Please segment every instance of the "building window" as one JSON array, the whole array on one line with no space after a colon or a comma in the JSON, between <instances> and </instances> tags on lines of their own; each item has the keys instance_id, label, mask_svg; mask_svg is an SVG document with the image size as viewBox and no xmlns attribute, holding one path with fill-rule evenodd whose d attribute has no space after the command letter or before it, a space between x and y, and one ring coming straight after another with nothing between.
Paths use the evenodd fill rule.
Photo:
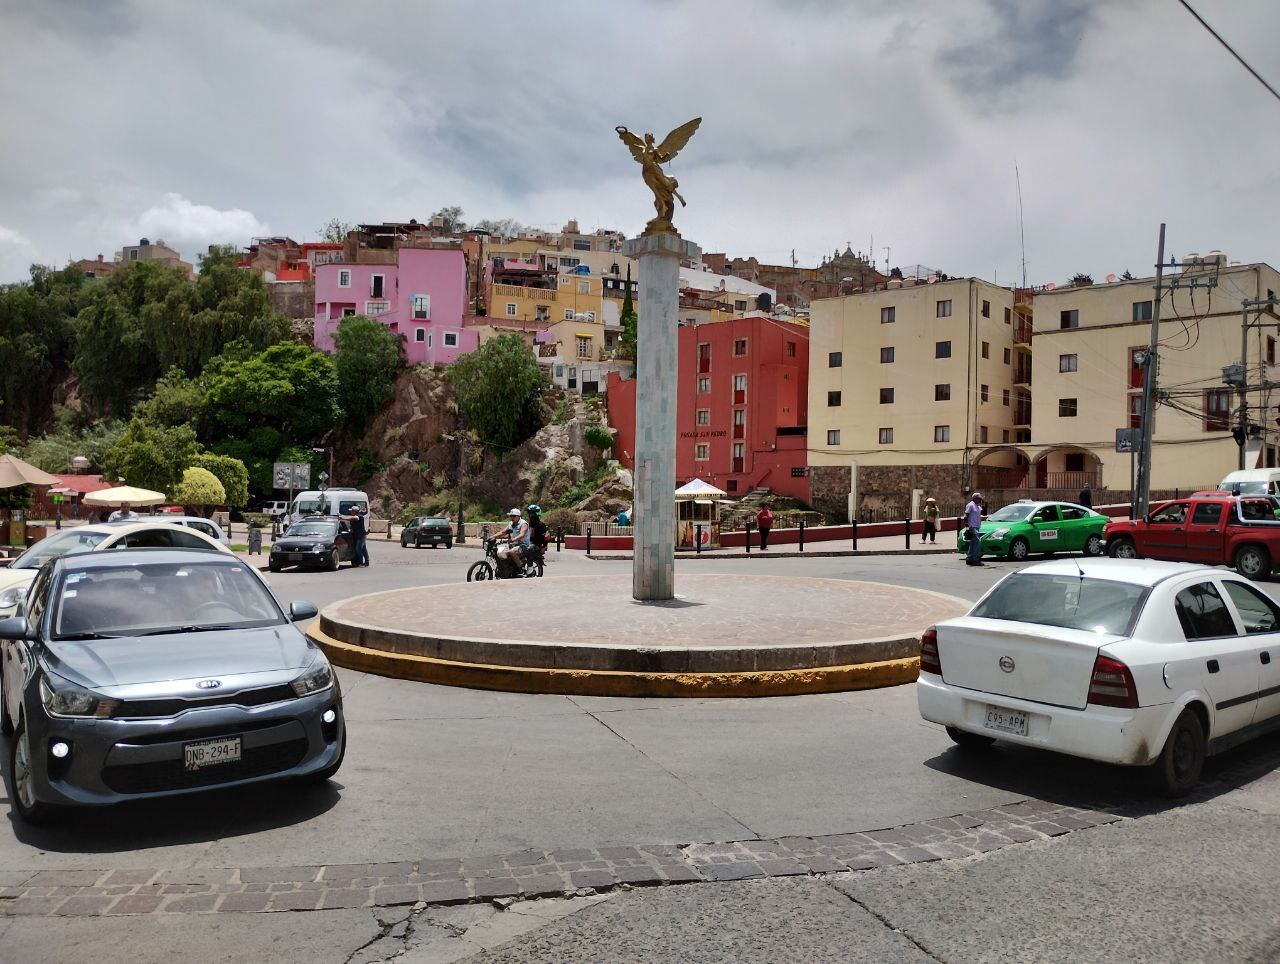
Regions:
<instances>
[{"instance_id":1,"label":"building window","mask_svg":"<svg viewBox=\"0 0 1280 964\"><path fill-rule=\"evenodd\" d=\"M561 267L575 267L580 263L580 259L572 257L563 256L558 259Z\"/></svg>"},{"instance_id":2,"label":"building window","mask_svg":"<svg viewBox=\"0 0 1280 964\"><path fill-rule=\"evenodd\" d=\"M935 358L940 359L951 358L951 343L949 340L936 342L935 347Z\"/></svg>"},{"instance_id":3,"label":"building window","mask_svg":"<svg viewBox=\"0 0 1280 964\"><path fill-rule=\"evenodd\" d=\"M737 356L745 356L747 353L747 339L735 339L733 347L734 355Z\"/></svg>"},{"instance_id":4,"label":"building window","mask_svg":"<svg viewBox=\"0 0 1280 964\"><path fill-rule=\"evenodd\" d=\"M1002 431L1002 442L1007 444L1010 440L1010 431L1006 429Z\"/></svg>"},{"instance_id":5,"label":"building window","mask_svg":"<svg viewBox=\"0 0 1280 964\"><path fill-rule=\"evenodd\" d=\"M984 425L978 427L978 442L985 445L988 441L988 427Z\"/></svg>"},{"instance_id":6,"label":"building window","mask_svg":"<svg viewBox=\"0 0 1280 964\"><path fill-rule=\"evenodd\" d=\"M842 352L829 352L828 368L838 368L842 367Z\"/></svg>"},{"instance_id":7,"label":"building window","mask_svg":"<svg viewBox=\"0 0 1280 964\"><path fill-rule=\"evenodd\" d=\"M577 388L577 368L574 366L568 366L567 383L566 387L571 390Z\"/></svg>"},{"instance_id":8,"label":"building window","mask_svg":"<svg viewBox=\"0 0 1280 964\"><path fill-rule=\"evenodd\" d=\"M1002 392L1002 404L1007 407L1010 405L1011 394L1009 389L1003 389Z\"/></svg>"},{"instance_id":9,"label":"building window","mask_svg":"<svg viewBox=\"0 0 1280 964\"><path fill-rule=\"evenodd\" d=\"M736 427L740 427L745 426L746 418L746 409L734 409L733 414L733 425ZM735 437L742 437L739 433L735 432Z\"/></svg>"},{"instance_id":10,"label":"building window","mask_svg":"<svg viewBox=\"0 0 1280 964\"><path fill-rule=\"evenodd\" d=\"M414 338L415 342L424 343L426 339L426 330L418 326L415 330Z\"/></svg>"},{"instance_id":11,"label":"building window","mask_svg":"<svg viewBox=\"0 0 1280 964\"><path fill-rule=\"evenodd\" d=\"M1141 394L1132 394L1128 396L1128 404L1129 428L1141 429L1142 425L1143 400Z\"/></svg>"},{"instance_id":12,"label":"building window","mask_svg":"<svg viewBox=\"0 0 1280 964\"><path fill-rule=\"evenodd\" d=\"M827 401L828 407L836 407L841 405L841 391L828 391L827 396Z\"/></svg>"},{"instance_id":13,"label":"building window","mask_svg":"<svg viewBox=\"0 0 1280 964\"><path fill-rule=\"evenodd\" d=\"M1064 310L1060 312L1060 329L1074 329L1079 327L1079 313L1078 309L1072 309L1068 310Z\"/></svg>"},{"instance_id":14,"label":"building window","mask_svg":"<svg viewBox=\"0 0 1280 964\"><path fill-rule=\"evenodd\" d=\"M741 311L745 312L747 309L747 301L743 300L735 300L734 305L736 311Z\"/></svg>"},{"instance_id":15,"label":"building window","mask_svg":"<svg viewBox=\"0 0 1280 964\"><path fill-rule=\"evenodd\" d=\"M840 430L827 430L827 443L829 446L840 445Z\"/></svg>"},{"instance_id":16,"label":"building window","mask_svg":"<svg viewBox=\"0 0 1280 964\"><path fill-rule=\"evenodd\" d=\"M351 270L343 269L338 271L338 286L344 288L350 287L351 283Z\"/></svg>"},{"instance_id":17,"label":"building window","mask_svg":"<svg viewBox=\"0 0 1280 964\"><path fill-rule=\"evenodd\" d=\"M698 409L696 412L696 425L701 426L706 426L710 424L710 409Z\"/></svg>"},{"instance_id":18,"label":"building window","mask_svg":"<svg viewBox=\"0 0 1280 964\"><path fill-rule=\"evenodd\" d=\"M129 256L130 261L137 261L139 258L139 253L137 249L130 249Z\"/></svg>"},{"instance_id":19,"label":"building window","mask_svg":"<svg viewBox=\"0 0 1280 964\"><path fill-rule=\"evenodd\" d=\"M796 342L786 341L785 353L786 357L796 357Z\"/></svg>"},{"instance_id":20,"label":"building window","mask_svg":"<svg viewBox=\"0 0 1280 964\"><path fill-rule=\"evenodd\" d=\"M577 289L579 294L589 294L590 290L590 282L585 280L579 280Z\"/></svg>"},{"instance_id":21,"label":"building window","mask_svg":"<svg viewBox=\"0 0 1280 964\"><path fill-rule=\"evenodd\" d=\"M1005 324L1011 324L1012 316L1012 309L1006 306L1003 310L1003 316ZM1008 441L1006 432L1006 436L1005 441Z\"/></svg>"},{"instance_id":22,"label":"building window","mask_svg":"<svg viewBox=\"0 0 1280 964\"><path fill-rule=\"evenodd\" d=\"M708 343L700 343L698 346L698 369L699 373L709 373L711 365L711 345Z\"/></svg>"},{"instance_id":23,"label":"building window","mask_svg":"<svg viewBox=\"0 0 1280 964\"><path fill-rule=\"evenodd\" d=\"M383 275L377 274L371 275L370 293L370 297L377 299L383 298L385 289L385 279Z\"/></svg>"},{"instance_id":24,"label":"building window","mask_svg":"<svg viewBox=\"0 0 1280 964\"><path fill-rule=\"evenodd\" d=\"M882 347L880 350L880 362L883 364L889 364L894 362L895 358L895 351L894 347Z\"/></svg>"},{"instance_id":25,"label":"building window","mask_svg":"<svg viewBox=\"0 0 1280 964\"><path fill-rule=\"evenodd\" d=\"M881 324L895 323L896 319L896 310L894 306L881 307Z\"/></svg>"},{"instance_id":26,"label":"building window","mask_svg":"<svg viewBox=\"0 0 1280 964\"><path fill-rule=\"evenodd\" d=\"M980 399L983 404L989 401L989 386L985 384L980 386Z\"/></svg>"},{"instance_id":27,"label":"building window","mask_svg":"<svg viewBox=\"0 0 1280 964\"><path fill-rule=\"evenodd\" d=\"M984 359L989 359L990 346L988 341L981 341L981 357Z\"/></svg>"},{"instance_id":28,"label":"building window","mask_svg":"<svg viewBox=\"0 0 1280 964\"><path fill-rule=\"evenodd\" d=\"M342 317L350 317L355 315L356 311L354 307L344 307L342 310Z\"/></svg>"},{"instance_id":29,"label":"building window","mask_svg":"<svg viewBox=\"0 0 1280 964\"><path fill-rule=\"evenodd\" d=\"M981 303L981 313L982 317L990 318L990 304L989 300L983 300Z\"/></svg>"},{"instance_id":30,"label":"building window","mask_svg":"<svg viewBox=\"0 0 1280 964\"><path fill-rule=\"evenodd\" d=\"M506 303L505 310L507 316L514 317L517 313L517 305L514 303Z\"/></svg>"},{"instance_id":31,"label":"building window","mask_svg":"<svg viewBox=\"0 0 1280 964\"><path fill-rule=\"evenodd\" d=\"M949 425L939 425L934 427L934 442L950 442L950 436Z\"/></svg>"},{"instance_id":32,"label":"building window","mask_svg":"<svg viewBox=\"0 0 1280 964\"><path fill-rule=\"evenodd\" d=\"M550 307L546 305L535 305L535 321L549 321L550 317Z\"/></svg>"},{"instance_id":33,"label":"building window","mask_svg":"<svg viewBox=\"0 0 1280 964\"><path fill-rule=\"evenodd\" d=\"M747 378L746 374L735 374L733 378L733 389L735 393L735 401L741 401L740 393L745 393L747 385Z\"/></svg>"},{"instance_id":34,"label":"building window","mask_svg":"<svg viewBox=\"0 0 1280 964\"><path fill-rule=\"evenodd\" d=\"M555 378L559 379L564 377L564 365L558 363L555 367Z\"/></svg>"},{"instance_id":35,"label":"building window","mask_svg":"<svg viewBox=\"0 0 1280 964\"><path fill-rule=\"evenodd\" d=\"M949 401L951 397L951 387L949 383L935 385L935 401Z\"/></svg>"},{"instance_id":36,"label":"building window","mask_svg":"<svg viewBox=\"0 0 1280 964\"><path fill-rule=\"evenodd\" d=\"M1078 400L1075 398L1060 398L1058 401L1058 414L1060 418L1073 418L1077 416L1078 406Z\"/></svg>"},{"instance_id":37,"label":"building window","mask_svg":"<svg viewBox=\"0 0 1280 964\"><path fill-rule=\"evenodd\" d=\"M574 314L574 310L571 308L564 309L563 318L565 320L573 320Z\"/></svg>"},{"instance_id":38,"label":"building window","mask_svg":"<svg viewBox=\"0 0 1280 964\"><path fill-rule=\"evenodd\" d=\"M893 427L883 427L878 429L878 439L880 445L893 444Z\"/></svg>"},{"instance_id":39,"label":"building window","mask_svg":"<svg viewBox=\"0 0 1280 964\"><path fill-rule=\"evenodd\" d=\"M879 400L880 404L892 404L894 401L894 395L895 389L891 387L887 388L881 388L879 391Z\"/></svg>"},{"instance_id":40,"label":"building window","mask_svg":"<svg viewBox=\"0 0 1280 964\"><path fill-rule=\"evenodd\" d=\"M1007 347L1003 349L1003 363L1007 365L1011 364L1011 349Z\"/></svg>"},{"instance_id":41,"label":"building window","mask_svg":"<svg viewBox=\"0 0 1280 964\"><path fill-rule=\"evenodd\" d=\"M1227 431L1230 425L1232 401L1230 389L1213 389L1205 391L1203 395L1204 415L1204 431L1213 432L1220 432Z\"/></svg>"},{"instance_id":42,"label":"building window","mask_svg":"<svg viewBox=\"0 0 1280 964\"><path fill-rule=\"evenodd\" d=\"M1072 354L1060 354L1059 359L1059 369L1060 373L1072 373L1078 371L1078 354L1070 353Z\"/></svg>"},{"instance_id":43,"label":"building window","mask_svg":"<svg viewBox=\"0 0 1280 964\"><path fill-rule=\"evenodd\" d=\"M430 320L430 295L426 294L414 294L411 300L413 318L417 320Z\"/></svg>"},{"instance_id":44,"label":"building window","mask_svg":"<svg viewBox=\"0 0 1280 964\"><path fill-rule=\"evenodd\" d=\"M1134 302L1132 306L1132 321L1151 321L1153 312L1153 304L1151 300L1146 301Z\"/></svg>"},{"instance_id":45,"label":"building window","mask_svg":"<svg viewBox=\"0 0 1280 964\"><path fill-rule=\"evenodd\" d=\"M1267 364L1274 365L1275 361L1276 338L1272 336L1267 336L1266 341L1266 356Z\"/></svg>"},{"instance_id":46,"label":"building window","mask_svg":"<svg viewBox=\"0 0 1280 964\"><path fill-rule=\"evenodd\" d=\"M431 350L433 341L432 333L428 331L426 339L427 348Z\"/></svg>"},{"instance_id":47,"label":"building window","mask_svg":"<svg viewBox=\"0 0 1280 964\"><path fill-rule=\"evenodd\" d=\"M697 386L699 394L706 394L710 393L710 378L706 377L699 377Z\"/></svg>"},{"instance_id":48,"label":"building window","mask_svg":"<svg viewBox=\"0 0 1280 964\"><path fill-rule=\"evenodd\" d=\"M388 301L368 301L365 305L365 312L366 316L371 317L387 312L391 306Z\"/></svg>"},{"instance_id":49,"label":"building window","mask_svg":"<svg viewBox=\"0 0 1280 964\"><path fill-rule=\"evenodd\" d=\"M588 251L592 250L590 240L584 239L574 239L572 243L572 250Z\"/></svg>"},{"instance_id":50,"label":"building window","mask_svg":"<svg viewBox=\"0 0 1280 964\"><path fill-rule=\"evenodd\" d=\"M952 314L952 301L949 299L936 301L936 317L950 317Z\"/></svg>"},{"instance_id":51,"label":"building window","mask_svg":"<svg viewBox=\"0 0 1280 964\"><path fill-rule=\"evenodd\" d=\"M455 332L445 332L443 335L443 343L444 347L458 347L458 334Z\"/></svg>"},{"instance_id":52,"label":"building window","mask_svg":"<svg viewBox=\"0 0 1280 964\"><path fill-rule=\"evenodd\" d=\"M697 443L695 446L695 460L704 461L709 459L709 443Z\"/></svg>"},{"instance_id":53,"label":"building window","mask_svg":"<svg viewBox=\"0 0 1280 964\"><path fill-rule=\"evenodd\" d=\"M590 358L591 340L589 337L581 336L577 336L576 341L576 355L580 358Z\"/></svg>"}]
</instances>

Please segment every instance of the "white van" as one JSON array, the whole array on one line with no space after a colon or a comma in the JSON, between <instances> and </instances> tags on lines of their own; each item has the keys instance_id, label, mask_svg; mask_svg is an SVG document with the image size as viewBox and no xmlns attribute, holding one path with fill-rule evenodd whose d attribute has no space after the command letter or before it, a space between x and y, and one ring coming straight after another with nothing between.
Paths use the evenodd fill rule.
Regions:
<instances>
[{"instance_id":1,"label":"white van","mask_svg":"<svg viewBox=\"0 0 1280 964\"><path fill-rule=\"evenodd\" d=\"M350 514L356 506L361 506L367 517L369 510L369 501L366 492L352 488L331 488L323 491L304 491L296 495L290 507L285 521L289 523L307 515L317 514L330 516Z\"/></svg>"},{"instance_id":2,"label":"white van","mask_svg":"<svg viewBox=\"0 0 1280 964\"><path fill-rule=\"evenodd\" d=\"M1244 495L1280 495L1280 468L1268 468L1266 469L1250 469L1233 471L1222 480L1218 489Z\"/></svg>"}]
</instances>

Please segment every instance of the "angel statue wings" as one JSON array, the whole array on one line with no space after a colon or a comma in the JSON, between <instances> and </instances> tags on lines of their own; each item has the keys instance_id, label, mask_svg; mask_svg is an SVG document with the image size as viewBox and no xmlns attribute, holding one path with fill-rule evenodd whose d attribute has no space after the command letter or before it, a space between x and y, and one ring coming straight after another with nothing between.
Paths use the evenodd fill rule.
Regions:
<instances>
[{"instance_id":1,"label":"angel statue wings","mask_svg":"<svg viewBox=\"0 0 1280 964\"><path fill-rule=\"evenodd\" d=\"M646 225L645 235L663 232L677 233L672 221L674 210L674 200L679 200L684 207L685 201L678 191L678 181L664 172L661 165L670 162L689 141L701 123L701 118L695 118L670 132L660 144L656 144L653 133L647 133L641 138L623 126L615 127L616 131L642 169L643 180L653 193L657 216Z\"/></svg>"}]
</instances>

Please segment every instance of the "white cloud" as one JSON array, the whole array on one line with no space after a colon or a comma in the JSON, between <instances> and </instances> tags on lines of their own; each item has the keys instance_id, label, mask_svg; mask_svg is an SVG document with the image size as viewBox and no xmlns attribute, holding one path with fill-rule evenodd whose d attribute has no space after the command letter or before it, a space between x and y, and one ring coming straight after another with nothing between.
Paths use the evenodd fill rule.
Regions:
<instances>
[{"instance_id":1,"label":"white cloud","mask_svg":"<svg viewBox=\"0 0 1280 964\"><path fill-rule=\"evenodd\" d=\"M18 232L4 226L0 224L0 245L11 246L25 247L29 246L29 241L22 235Z\"/></svg>"},{"instance_id":2,"label":"white cloud","mask_svg":"<svg viewBox=\"0 0 1280 964\"><path fill-rule=\"evenodd\" d=\"M0 224L0 283L26 278L30 265L34 259L34 250L30 241L19 232Z\"/></svg>"},{"instance_id":3,"label":"white cloud","mask_svg":"<svg viewBox=\"0 0 1280 964\"><path fill-rule=\"evenodd\" d=\"M153 241L161 239L184 248L220 243L244 244L250 237L270 234L269 227L250 212L239 208L220 210L208 205L196 204L176 193L165 194L161 203L149 207L134 220L122 226L123 234L128 237L146 237Z\"/></svg>"}]
</instances>

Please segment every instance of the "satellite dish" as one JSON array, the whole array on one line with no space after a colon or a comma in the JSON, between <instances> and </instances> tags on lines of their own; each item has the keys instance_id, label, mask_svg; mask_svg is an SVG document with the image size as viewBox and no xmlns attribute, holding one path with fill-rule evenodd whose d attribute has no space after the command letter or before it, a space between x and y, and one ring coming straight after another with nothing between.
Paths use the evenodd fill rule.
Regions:
<instances>
[{"instance_id":1,"label":"satellite dish","mask_svg":"<svg viewBox=\"0 0 1280 964\"><path fill-rule=\"evenodd\" d=\"M1046 283L1045 288L1046 291L1051 291L1056 288L1056 284L1052 282L1048 282L1050 283Z\"/></svg>"},{"instance_id":2,"label":"satellite dish","mask_svg":"<svg viewBox=\"0 0 1280 964\"><path fill-rule=\"evenodd\" d=\"M927 281L928 284L934 284L937 280L937 274L932 274L928 276Z\"/></svg>"},{"instance_id":3,"label":"satellite dish","mask_svg":"<svg viewBox=\"0 0 1280 964\"><path fill-rule=\"evenodd\" d=\"M1111 283L1116 281L1117 277L1115 274L1108 274L1105 279L1106 283Z\"/></svg>"}]
</instances>

